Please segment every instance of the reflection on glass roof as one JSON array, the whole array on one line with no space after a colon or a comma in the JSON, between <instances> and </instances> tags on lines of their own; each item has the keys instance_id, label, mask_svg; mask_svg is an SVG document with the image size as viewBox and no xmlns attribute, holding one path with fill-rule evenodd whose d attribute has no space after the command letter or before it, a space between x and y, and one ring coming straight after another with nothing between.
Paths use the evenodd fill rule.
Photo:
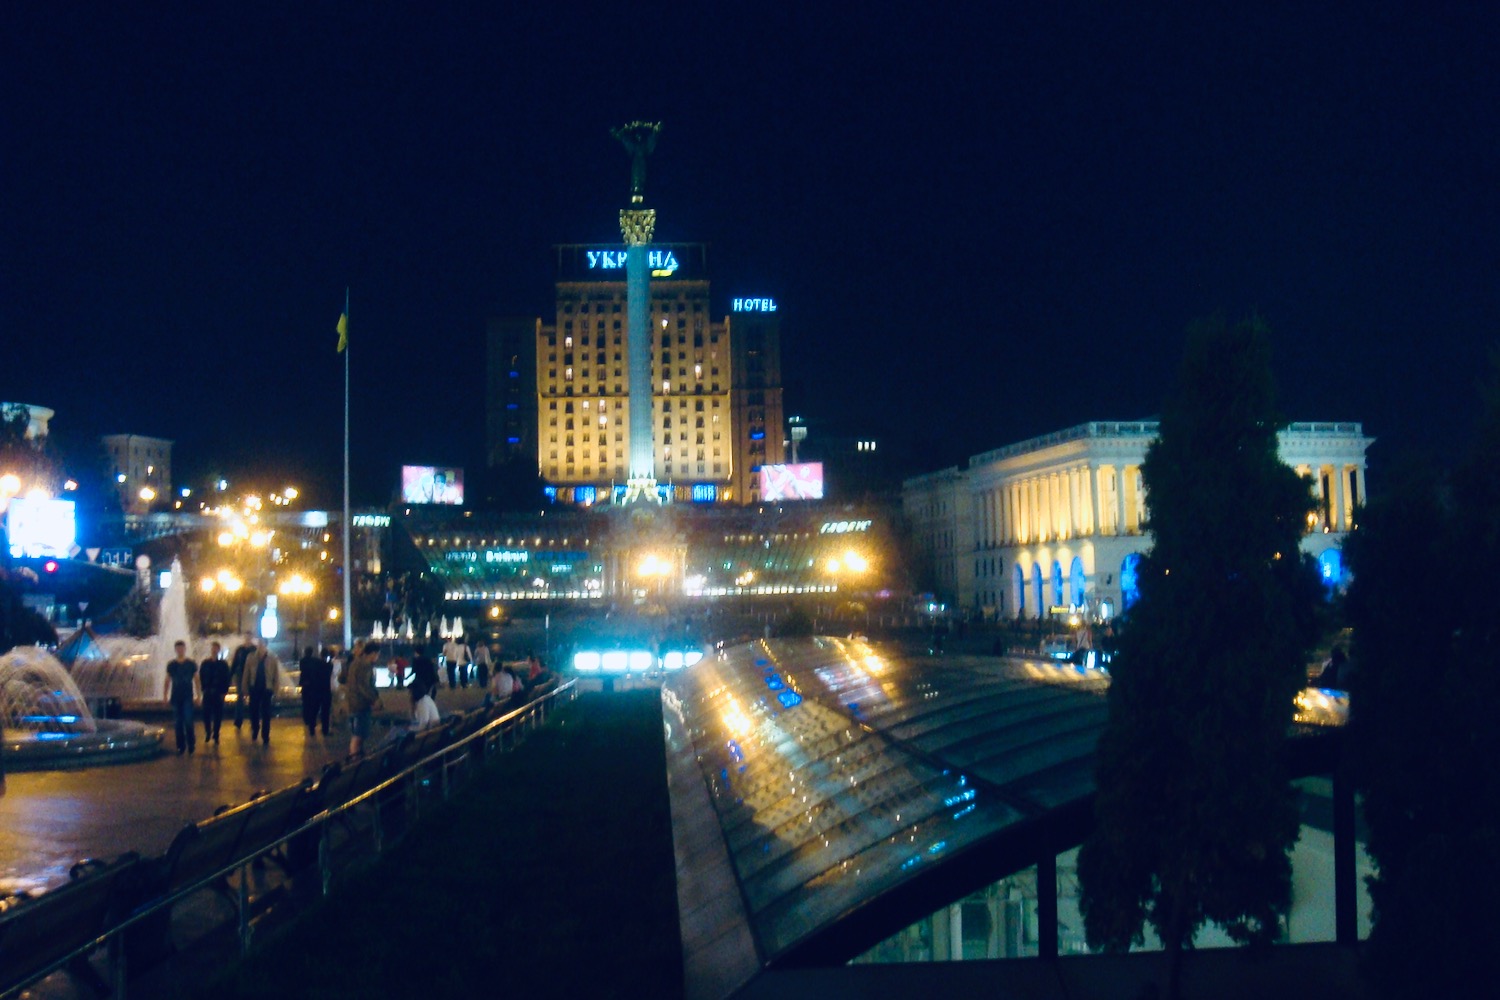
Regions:
<instances>
[{"instance_id":1,"label":"reflection on glass roof","mask_svg":"<svg viewBox=\"0 0 1500 1000\"><path fill-rule=\"evenodd\" d=\"M1092 754L1106 715L1103 679L1063 670L1040 676L1024 662L989 658L908 658L858 640L813 638L761 641L725 652L669 679L714 805L762 958L767 961L850 910L985 838L1092 790Z\"/></svg>"}]
</instances>

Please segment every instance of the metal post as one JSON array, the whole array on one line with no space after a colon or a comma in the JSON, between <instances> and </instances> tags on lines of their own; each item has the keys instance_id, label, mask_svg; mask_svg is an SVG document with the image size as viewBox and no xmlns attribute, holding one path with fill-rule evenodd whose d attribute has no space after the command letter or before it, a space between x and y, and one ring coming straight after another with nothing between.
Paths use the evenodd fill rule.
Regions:
<instances>
[{"instance_id":1,"label":"metal post","mask_svg":"<svg viewBox=\"0 0 1500 1000\"><path fill-rule=\"evenodd\" d=\"M240 881L238 897L239 936L240 952L242 956L249 952L251 934L249 918L249 890L250 864L248 863L239 868Z\"/></svg>"},{"instance_id":2,"label":"metal post","mask_svg":"<svg viewBox=\"0 0 1500 1000\"><path fill-rule=\"evenodd\" d=\"M325 898L330 894L332 874L331 865L331 849L329 829L330 824L326 819L321 828L318 852L318 861L321 884L321 893Z\"/></svg>"},{"instance_id":3,"label":"metal post","mask_svg":"<svg viewBox=\"0 0 1500 1000\"><path fill-rule=\"evenodd\" d=\"M447 751L445 748L441 754L440 760L441 782L441 791L443 800L447 801L449 797L449 785Z\"/></svg>"},{"instance_id":4,"label":"metal post","mask_svg":"<svg viewBox=\"0 0 1500 1000\"><path fill-rule=\"evenodd\" d=\"M127 954L123 933L117 932L111 937L107 950L111 974L111 983L110 1000L125 1000L127 979Z\"/></svg>"},{"instance_id":5,"label":"metal post","mask_svg":"<svg viewBox=\"0 0 1500 1000\"><path fill-rule=\"evenodd\" d=\"M1057 957L1059 944L1057 888L1057 868L1055 855L1046 851L1037 861L1038 958L1052 959Z\"/></svg>"},{"instance_id":6,"label":"metal post","mask_svg":"<svg viewBox=\"0 0 1500 1000\"><path fill-rule=\"evenodd\" d=\"M374 816L372 828L375 851L377 855L383 852L383 832L382 828L380 795L376 792L370 799L374 812Z\"/></svg>"},{"instance_id":7,"label":"metal post","mask_svg":"<svg viewBox=\"0 0 1500 1000\"><path fill-rule=\"evenodd\" d=\"M1333 776L1332 792L1333 802L1335 927L1337 944L1354 947L1358 942L1358 917L1356 864L1355 803L1353 782L1341 767Z\"/></svg>"}]
</instances>

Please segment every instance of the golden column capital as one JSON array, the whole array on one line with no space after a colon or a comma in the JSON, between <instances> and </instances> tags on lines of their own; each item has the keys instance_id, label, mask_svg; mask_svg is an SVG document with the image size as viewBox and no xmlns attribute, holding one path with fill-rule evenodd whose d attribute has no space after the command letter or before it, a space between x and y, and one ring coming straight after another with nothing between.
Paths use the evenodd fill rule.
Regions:
<instances>
[{"instance_id":1,"label":"golden column capital","mask_svg":"<svg viewBox=\"0 0 1500 1000\"><path fill-rule=\"evenodd\" d=\"M655 209L622 209L620 213L620 224L622 235L627 246L644 246L649 244L652 239L656 217Z\"/></svg>"}]
</instances>

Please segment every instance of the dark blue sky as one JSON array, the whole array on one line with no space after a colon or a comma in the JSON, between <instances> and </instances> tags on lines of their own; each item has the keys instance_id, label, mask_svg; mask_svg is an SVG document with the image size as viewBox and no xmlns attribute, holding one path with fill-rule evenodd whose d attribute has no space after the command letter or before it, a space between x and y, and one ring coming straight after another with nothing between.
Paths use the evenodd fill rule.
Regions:
<instances>
[{"instance_id":1,"label":"dark blue sky","mask_svg":"<svg viewBox=\"0 0 1500 1000\"><path fill-rule=\"evenodd\" d=\"M546 314L554 243L616 240L629 163L606 130L633 117L665 121L646 190L662 239L709 242L716 299L763 294L779 300L791 407L877 434L903 422L917 429L914 472L1087 419L1132 419L1156 413L1171 384L1187 322L1206 313L1259 314L1274 328L1284 411L1294 419L1358 419L1380 440L1370 480L1401 450L1444 451L1473 424L1479 367L1500 336L1500 182L1496 137L1500 16L1487 4L1200 4L1172 17L1137 5L1029 4L1016 11L829 5L728 15L672 6L442 5L438 11L316 3L288 7L7 5L0 14L0 343L0 397L54 406L59 439L123 430L175 438L180 470L270 462L337 482L342 368L332 346L345 285L352 285L357 485L371 499L392 486L400 462L477 462L482 440L483 320L489 313Z\"/></svg>"}]
</instances>

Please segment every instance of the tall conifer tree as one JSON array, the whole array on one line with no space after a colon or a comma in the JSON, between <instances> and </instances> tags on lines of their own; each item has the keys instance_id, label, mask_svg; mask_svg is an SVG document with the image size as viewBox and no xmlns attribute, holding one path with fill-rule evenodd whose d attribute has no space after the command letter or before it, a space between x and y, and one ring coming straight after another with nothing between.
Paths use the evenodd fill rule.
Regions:
<instances>
[{"instance_id":1,"label":"tall conifer tree","mask_svg":"<svg viewBox=\"0 0 1500 1000\"><path fill-rule=\"evenodd\" d=\"M1500 752L1500 619L1493 590L1482 583L1500 555L1500 355L1493 355L1482 421L1471 452L1450 477L1432 468L1407 469L1387 495L1371 508L1347 549L1354 580L1347 601L1354 639L1350 732L1355 779L1363 798L1368 850L1378 869L1370 883L1375 915L1368 956L1378 994L1393 997L1462 996L1484 991L1480 984L1493 978L1493 943L1500 932L1500 773L1494 764Z\"/></svg>"},{"instance_id":2,"label":"tall conifer tree","mask_svg":"<svg viewBox=\"0 0 1500 1000\"><path fill-rule=\"evenodd\" d=\"M1296 692L1305 682L1305 656L1316 632L1317 575L1298 547L1312 504L1308 483L1278 459L1278 420L1266 333L1259 322L1210 320L1190 328L1178 389L1163 411L1159 434L1142 467L1154 544L1139 569L1139 600L1127 611L1112 668L1108 726L1098 748L1096 828L1079 855L1086 933L1092 946L1120 951L1141 940L1148 921L1169 952L1168 994L1176 996L1182 951L1202 924L1212 920L1242 943L1274 939L1289 908L1291 870L1289 854L1300 827L1295 799L1280 765Z\"/></svg>"}]
</instances>

